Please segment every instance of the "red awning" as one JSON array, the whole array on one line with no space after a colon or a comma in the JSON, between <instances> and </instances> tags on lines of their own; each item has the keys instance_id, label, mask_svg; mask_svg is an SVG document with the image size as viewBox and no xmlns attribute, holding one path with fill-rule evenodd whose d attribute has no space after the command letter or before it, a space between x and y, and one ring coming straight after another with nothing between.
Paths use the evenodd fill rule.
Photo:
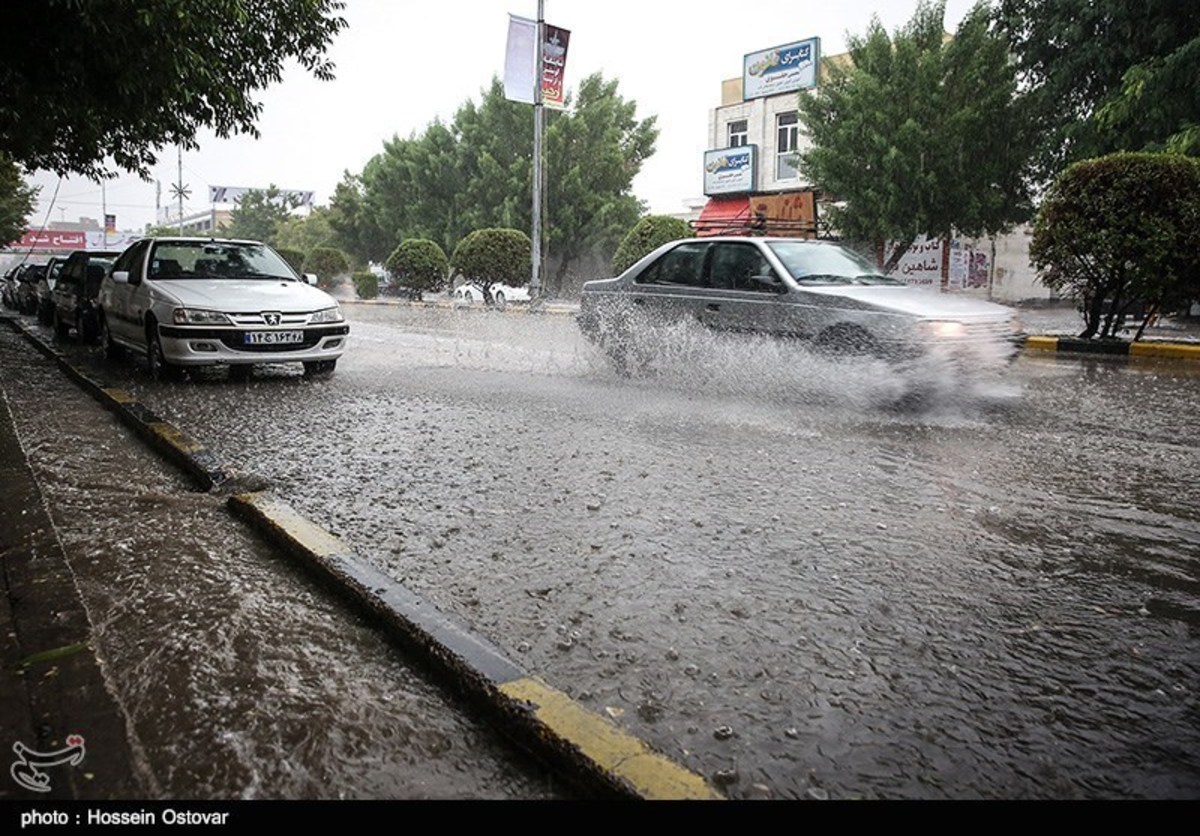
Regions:
<instances>
[{"instance_id":1,"label":"red awning","mask_svg":"<svg viewBox=\"0 0 1200 836\"><path fill-rule=\"evenodd\" d=\"M698 236L705 236L746 234L750 225L750 202L747 196L726 198L711 198L702 211L698 220L692 222Z\"/></svg>"}]
</instances>

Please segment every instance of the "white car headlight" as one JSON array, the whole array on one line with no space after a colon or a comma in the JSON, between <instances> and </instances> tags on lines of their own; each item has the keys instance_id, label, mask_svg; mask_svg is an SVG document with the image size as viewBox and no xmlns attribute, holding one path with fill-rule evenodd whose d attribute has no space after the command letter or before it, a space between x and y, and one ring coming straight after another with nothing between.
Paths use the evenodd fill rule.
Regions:
<instances>
[{"instance_id":1,"label":"white car headlight","mask_svg":"<svg viewBox=\"0 0 1200 836\"><path fill-rule=\"evenodd\" d=\"M343 317L338 306L322 309L310 315L309 324L337 323L343 321Z\"/></svg>"},{"instance_id":2,"label":"white car headlight","mask_svg":"<svg viewBox=\"0 0 1200 836\"><path fill-rule=\"evenodd\" d=\"M233 324L226 314L217 311L183 308L174 308L173 313L174 324L221 325L229 325Z\"/></svg>"},{"instance_id":3,"label":"white car headlight","mask_svg":"<svg viewBox=\"0 0 1200 836\"><path fill-rule=\"evenodd\" d=\"M936 339L956 339L965 336L966 330L964 323L953 321L923 321L918 324L918 331L924 336Z\"/></svg>"}]
</instances>

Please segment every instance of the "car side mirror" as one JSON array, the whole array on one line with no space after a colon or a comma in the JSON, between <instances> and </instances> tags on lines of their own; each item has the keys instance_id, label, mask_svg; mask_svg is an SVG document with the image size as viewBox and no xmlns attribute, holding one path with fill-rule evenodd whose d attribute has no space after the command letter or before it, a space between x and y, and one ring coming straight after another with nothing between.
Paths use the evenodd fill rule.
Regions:
<instances>
[{"instance_id":1,"label":"car side mirror","mask_svg":"<svg viewBox=\"0 0 1200 836\"><path fill-rule=\"evenodd\" d=\"M786 286L776 277L772 275L758 275L750 277L749 281L754 288L777 293L781 293L786 292Z\"/></svg>"},{"instance_id":2,"label":"car side mirror","mask_svg":"<svg viewBox=\"0 0 1200 836\"><path fill-rule=\"evenodd\" d=\"M316 274L310 273L304 273L304 280L308 285L315 286L318 284L318 278Z\"/></svg>"},{"instance_id":3,"label":"car side mirror","mask_svg":"<svg viewBox=\"0 0 1200 836\"><path fill-rule=\"evenodd\" d=\"M127 271L114 271L111 275L114 282L119 283L126 284L130 283L130 273Z\"/></svg>"}]
</instances>

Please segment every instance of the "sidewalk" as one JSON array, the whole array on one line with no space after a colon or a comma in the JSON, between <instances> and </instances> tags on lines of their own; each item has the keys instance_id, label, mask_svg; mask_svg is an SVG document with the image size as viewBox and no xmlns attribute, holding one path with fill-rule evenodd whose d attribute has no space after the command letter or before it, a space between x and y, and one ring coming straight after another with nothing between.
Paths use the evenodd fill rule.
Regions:
<instances>
[{"instance_id":1,"label":"sidewalk","mask_svg":"<svg viewBox=\"0 0 1200 836\"><path fill-rule=\"evenodd\" d=\"M0 799L101 799L134 798L146 795L136 776L124 715L107 689L91 641L91 629L82 599L18 437L8 402L0 391L0 750L4 755ZM15 744L23 746L25 762L51 761L68 746L68 738L83 733L82 758L75 766L57 762L22 770ZM9 768L21 773L31 785L45 781L46 791L37 793L18 784Z\"/></svg>"}]
</instances>

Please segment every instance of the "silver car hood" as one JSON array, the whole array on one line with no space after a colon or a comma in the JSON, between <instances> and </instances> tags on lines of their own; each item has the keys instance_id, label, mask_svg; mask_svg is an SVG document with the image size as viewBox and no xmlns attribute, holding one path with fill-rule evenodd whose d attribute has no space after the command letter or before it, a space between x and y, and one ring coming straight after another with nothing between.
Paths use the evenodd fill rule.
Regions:
<instances>
[{"instance_id":1,"label":"silver car hood","mask_svg":"<svg viewBox=\"0 0 1200 836\"><path fill-rule=\"evenodd\" d=\"M984 300L904 286L876 285L800 285L803 292L851 300L860 304L865 308L883 309L927 319L953 318L986 319L1011 319L1015 313L1009 308Z\"/></svg>"},{"instance_id":2,"label":"silver car hood","mask_svg":"<svg viewBox=\"0 0 1200 836\"><path fill-rule=\"evenodd\" d=\"M186 279L182 280L157 280L154 287L157 292L183 306L230 313L270 311L305 313L336 306L335 300L322 290L297 281L217 279L211 280Z\"/></svg>"}]
</instances>

